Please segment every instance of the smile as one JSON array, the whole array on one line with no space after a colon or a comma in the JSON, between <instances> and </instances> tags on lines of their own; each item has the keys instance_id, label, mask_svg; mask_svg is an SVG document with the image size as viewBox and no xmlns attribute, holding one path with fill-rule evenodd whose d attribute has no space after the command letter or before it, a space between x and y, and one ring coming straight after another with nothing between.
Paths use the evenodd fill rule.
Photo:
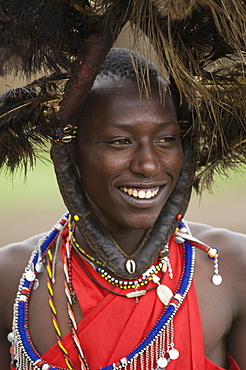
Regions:
<instances>
[{"instance_id":1,"label":"smile","mask_svg":"<svg viewBox=\"0 0 246 370\"><path fill-rule=\"evenodd\" d=\"M120 187L120 190L135 198L144 199L149 199L155 197L158 193L160 189L160 187L156 187L155 189L139 189L127 187Z\"/></svg>"}]
</instances>

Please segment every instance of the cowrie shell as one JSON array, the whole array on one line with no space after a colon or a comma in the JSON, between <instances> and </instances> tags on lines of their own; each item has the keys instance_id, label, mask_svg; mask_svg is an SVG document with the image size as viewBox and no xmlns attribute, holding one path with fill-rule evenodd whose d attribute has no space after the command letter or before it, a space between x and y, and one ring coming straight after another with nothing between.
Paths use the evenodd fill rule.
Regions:
<instances>
[{"instance_id":1,"label":"cowrie shell","mask_svg":"<svg viewBox=\"0 0 246 370\"><path fill-rule=\"evenodd\" d=\"M131 260L127 260L126 265L125 264L126 270L127 270L129 274L133 274L134 273L136 269L136 265L135 261Z\"/></svg>"}]
</instances>

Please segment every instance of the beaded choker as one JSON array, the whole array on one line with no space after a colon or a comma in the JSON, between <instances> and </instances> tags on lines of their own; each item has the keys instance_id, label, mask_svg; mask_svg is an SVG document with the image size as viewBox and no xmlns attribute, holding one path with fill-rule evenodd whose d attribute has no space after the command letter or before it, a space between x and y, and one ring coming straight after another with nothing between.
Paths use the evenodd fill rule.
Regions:
<instances>
[{"instance_id":1,"label":"beaded choker","mask_svg":"<svg viewBox=\"0 0 246 370\"><path fill-rule=\"evenodd\" d=\"M122 289L135 289L145 285L152 281L154 276L161 271L165 273L168 268L170 277L171 277L172 273L168 257L167 258L168 246L168 242L166 245L162 251L161 251L156 265L152 265L142 276L142 277L133 281L131 279L130 281L117 279L113 277L105 270L105 266L102 262L97 260L91 256L78 244L74 235L74 229L69 221L68 228L69 226L69 236L70 242L78 254L89 262L93 262L96 266L94 267L99 274L107 281L112 284Z\"/></svg>"},{"instance_id":2,"label":"beaded choker","mask_svg":"<svg viewBox=\"0 0 246 370\"><path fill-rule=\"evenodd\" d=\"M183 250L183 264L181 276L178 286L163 313L147 335L139 345L131 352L117 362L103 368L103 370L115 370L122 369L131 370L139 368L144 370L148 367L151 370L160 370L165 369L169 362L177 359L179 355L174 346L174 334L173 319L187 294L193 277L195 256L194 248L191 244L196 244L200 248L209 249L204 251L213 254L211 248L205 246L195 239L188 234L186 225L181 222L180 226L180 230L176 232L180 245ZM14 308L13 333L9 334L9 339L12 343L14 349L13 364L18 370L62 370L64 369L46 363L37 352L33 345L28 328L28 315L29 301L32 290L38 288L37 278L39 273L43 271L45 260L47 257L47 269L49 278L52 282L51 265L52 258L49 251L56 241L68 219L69 215L67 213L54 227L44 240L42 239L32 254L29 262L21 279ZM73 289L70 278L68 273L65 290L70 306L73 304ZM82 347L77 345L78 355L82 358L81 365L81 369L89 369L89 366L83 356ZM75 369L68 357L66 362L69 369ZM156 274L153 280L158 286L162 286L156 278ZM75 319L70 311L70 322ZM77 340L75 329L74 331L74 342ZM69 270L69 265L65 270L65 275ZM190 239L188 242L183 238ZM76 328L76 321L73 323ZM69 264L69 259L65 262ZM58 337L58 341L62 339Z\"/></svg>"},{"instance_id":3,"label":"beaded choker","mask_svg":"<svg viewBox=\"0 0 246 370\"><path fill-rule=\"evenodd\" d=\"M136 289L135 291L128 293L124 294L120 294L110 290L101 284L95 279L92 276L86 269L82 262L80 258L80 256L78 256L78 259L82 268L88 277L92 280L99 286L110 293L113 294L126 298L137 298L143 295L144 295L150 291L157 289L158 285L155 286L147 290L137 290L138 287L140 287L140 285L137 286L136 284L133 286L131 286L132 289ZM127 286L125 285L126 288L125 289L127 289ZM120 288L121 288L121 286L119 286ZM122 288L124 289L124 287L122 287Z\"/></svg>"},{"instance_id":4,"label":"beaded choker","mask_svg":"<svg viewBox=\"0 0 246 370\"><path fill-rule=\"evenodd\" d=\"M70 217L68 225L69 231L69 235L71 243L75 249L76 249L79 254L89 261L90 261L99 265L105 266L101 261L97 260L86 252L82 247L78 244L74 235L74 228L71 223L71 217Z\"/></svg>"}]
</instances>

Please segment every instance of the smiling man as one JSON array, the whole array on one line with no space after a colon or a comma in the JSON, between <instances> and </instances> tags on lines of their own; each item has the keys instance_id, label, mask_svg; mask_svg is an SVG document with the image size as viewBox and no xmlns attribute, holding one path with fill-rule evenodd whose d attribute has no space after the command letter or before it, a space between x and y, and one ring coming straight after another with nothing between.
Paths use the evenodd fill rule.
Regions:
<instances>
[{"instance_id":1,"label":"smiling man","mask_svg":"<svg viewBox=\"0 0 246 370\"><path fill-rule=\"evenodd\" d=\"M83 185L95 213L103 222L104 226L115 235L117 228L125 233L127 229L140 229L145 230L154 224L161 210L171 193L177 181L183 162L183 155L180 134L180 128L172 101L168 94L163 106L160 101L158 87L158 81L153 81L151 95L148 99L144 96L139 100L139 92L136 82L125 78L99 77L94 85L80 119L81 123L76 144L75 159L81 178L81 185ZM130 246L135 249L136 245Z\"/></svg>"},{"instance_id":2,"label":"smiling man","mask_svg":"<svg viewBox=\"0 0 246 370\"><path fill-rule=\"evenodd\" d=\"M170 90L166 89L165 98L161 100L160 85L165 88L167 83L159 79L155 66L149 62L150 90L140 92L129 51L120 49L112 49L92 87L79 117L77 137L73 139L71 154L73 173L77 180L65 181L57 165L55 141L52 153L62 194L70 212L62 218L47 236L37 236L18 244L9 246L0 250L1 276L0 360L2 368L16 367L20 370L33 369L109 369L146 370L183 369L192 370L246 369L246 296L245 289L246 237L226 230L218 230L206 225L185 222L182 217L187 205L196 167L195 142L191 142L187 129L179 119L180 114ZM140 71L147 62L133 54ZM65 174L70 165L64 158ZM14 315L11 309L15 300ZM19 284L19 278L24 270L23 276Z\"/></svg>"}]
</instances>

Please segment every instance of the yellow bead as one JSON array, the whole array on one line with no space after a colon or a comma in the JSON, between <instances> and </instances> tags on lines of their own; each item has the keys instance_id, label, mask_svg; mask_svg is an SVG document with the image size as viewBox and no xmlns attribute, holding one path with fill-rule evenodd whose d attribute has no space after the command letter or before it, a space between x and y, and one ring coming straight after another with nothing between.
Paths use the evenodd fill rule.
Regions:
<instances>
[{"instance_id":1,"label":"yellow bead","mask_svg":"<svg viewBox=\"0 0 246 370\"><path fill-rule=\"evenodd\" d=\"M75 221L79 221L79 216L78 215L74 215L74 219Z\"/></svg>"}]
</instances>

